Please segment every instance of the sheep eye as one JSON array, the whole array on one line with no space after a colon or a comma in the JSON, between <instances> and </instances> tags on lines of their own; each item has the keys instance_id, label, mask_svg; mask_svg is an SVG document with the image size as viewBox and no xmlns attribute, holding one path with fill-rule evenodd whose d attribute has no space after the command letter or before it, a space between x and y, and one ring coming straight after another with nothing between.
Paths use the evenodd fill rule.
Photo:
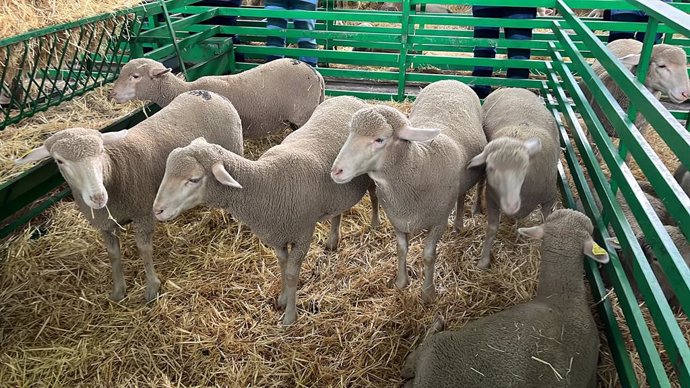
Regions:
<instances>
[{"instance_id":1,"label":"sheep eye","mask_svg":"<svg viewBox=\"0 0 690 388\"><path fill-rule=\"evenodd\" d=\"M664 64L659 64L658 67L661 68L665 68L668 67Z\"/></svg>"},{"instance_id":2,"label":"sheep eye","mask_svg":"<svg viewBox=\"0 0 690 388\"><path fill-rule=\"evenodd\" d=\"M134 79L139 79L141 76L138 74L133 74L130 76Z\"/></svg>"},{"instance_id":3,"label":"sheep eye","mask_svg":"<svg viewBox=\"0 0 690 388\"><path fill-rule=\"evenodd\" d=\"M58 159L55 159L56 163L60 165L63 164L63 161Z\"/></svg>"},{"instance_id":4,"label":"sheep eye","mask_svg":"<svg viewBox=\"0 0 690 388\"><path fill-rule=\"evenodd\" d=\"M384 138L379 138L375 139L375 142L380 144L384 142Z\"/></svg>"},{"instance_id":5,"label":"sheep eye","mask_svg":"<svg viewBox=\"0 0 690 388\"><path fill-rule=\"evenodd\" d=\"M187 180L191 183L194 183L195 184L200 182L201 178L191 178Z\"/></svg>"}]
</instances>

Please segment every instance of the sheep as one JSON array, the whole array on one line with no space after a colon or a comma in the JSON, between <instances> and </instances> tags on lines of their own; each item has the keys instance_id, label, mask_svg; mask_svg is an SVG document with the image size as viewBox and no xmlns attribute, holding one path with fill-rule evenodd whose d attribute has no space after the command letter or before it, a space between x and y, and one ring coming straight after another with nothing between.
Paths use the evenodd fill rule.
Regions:
<instances>
[{"instance_id":1,"label":"sheep","mask_svg":"<svg viewBox=\"0 0 690 388\"><path fill-rule=\"evenodd\" d=\"M690 174L685 166L680 163L674 173L674 177L681 187L687 196L690 196Z\"/></svg>"},{"instance_id":2,"label":"sheep","mask_svg":"<svg viewBox=\"0 0 690 388\"><path fill-rule=\"evenodd\" d=\"M649 91L658 99L661 93L667 94L673 103L683 103L690 95L690 86L687 71L687 58L682 48L664 44L658 44L653 47L647 75L644 84ZM642 49L642 43L633 39L620 39L609 43L606 47L627 69L636 75ZM593 70L616 100L623 110L627 111L629 106L629 99L599 62L595 61L592 65ZM619 137L609 120L605 119L605 115L587 87L581 87L593 108L597 116L601 119L608 136ZM646 128L647 122L643 115L638 112L634 124L641 132Z\"/></svg>"},{"instance_id":3,"label":"sheep","mask_svg":"<svg viewBox=\"0 0 690 388\"><path fill-rule=\"evenodd\" d=\"M131 221L134 227L136 245L145 265L147 286L144 294L148 303L156 299L160 284L152 259L152 239L155 223L152 205L165 168L165 157L176 147L187 144L196 137L203 136L239 153L243 154L243 143L240 119L235 109L227 99L209 91L191 91L182 94L156 114L128 130L102 134L96 130L80 128L65 129L49 137L43 145L16 162L22 164L52 157L71 189L80 210L94 228L101 232L112 266L114 286L110 298L115 301L123 300L126 293L117 228Z\"/></svg>"},{"instance_id":4,"label":"sheep","mask_svg":"<svg viewBox=\"0 0 690 388\"><path fill-rule=\"evenodd\" d=\"M415 101L409 120L396 109L382 105L364 108L353 115L350 127L350 134L333 164L331 176L336 183L344 184L359 176L366 174L376 183L377 194L394 228L397 241L398 268L395 286L401 289L410 284L406 268L409 234L428 228L423 254L424 266L424 282L421 293L424 303L432 303L436 295L433 279L437 243L446 227L453 206L457 203L457 213L454 224L456 231L463 227L463 209L465 194L477 181L480 175L479 171L468 171L463 168L471 158L480 153L487 141L482 129L481 105L476 93L468 86L457 81L445 80L432 83L422 90Z\"/></svg>"},{"instance_id":5,"label":"sheep","mask_svg":"<svg viewBox=\"0 0 690 388\"><path fill-rule=\"evenodd\" d=\"M584 214L570 209L561 209L552 213L542 225L517 230L526 237L542 239L540 273L536 296L531 301L474 321L455 331L436 332L444 326L438 322L420 346L409 355L402 370L402 377L412 380L413 387L510 387L595 387L599 348L599 334L588 303L583 278L583 254L601 263L607 263L610 257L592 240L593 224Z\"/></svg>"},{"instance_id":6,"label":"sheep","mask_svg":"<svg viewBox=\"0 0 690 388\"><path fill-rule=\"evenodd\" d=\"M361 199L372 181L367 177L361 177L346 185L335 184L329 177L330 167L347 135L347 123L353 114L366 105L361 99L343 96L329 99L317 107L309 121L301 128L287 136L282 143L269 149L256 161L248 160L217 145L207 143L204 139L197 139L188 146L174 150L168 158L165 173L153 206L156 217L161 221L170 220L185 210L201 204L227 209L237 220L249 226L255 235L275 250L281 270L282 290L277 301L278 306L286 310L281 324L288 326L296 321L296 292L301 264L308 251L316 223L327 218L331 218L331 228L326 247L334 251L338 244L341 213L351 208Z\"/></svg>"},{"instance_id":7,"label":"sheep","mask_svg":"<svg viewBox=\"0 0 690 388\"><path fill-rule=\"evenodd\" d=\"M487 230L478 267L486 270L490 265L491 248L497 232L501 211L510 217L521 218L527 216L540 204L543 217L546 218L551 212L557 196L557 166L560 150L555 119L536 95L526 89L506 88L496 90L487 97L483 105L484 129L489 142L481 153L473 158L467 168L469 169L484 166L486 171Z\"/></svg>"},{"instance_id":8,"label":"sheep","mask_svg":"<svg viewBox=\"0 0 690 388\"><path fill-rule=\"evenodd\" d=\"M279 59L234 75L202 77L192 82L186 82L170 73L171 69L156 61L144 58L130 60L123 68L111 91L111 98L120 103L135 99L150 100L161 106L167 105L178 95L188 90L199 89L212 91L228 98L238 111L242 122L245 139L263 137L275 131L283 129L286 123L295 128L302 126L309 118L316 107L324 100L325 84L323 78L315 69L303 62L293 59Z\"/></svg>"}]
</instances>

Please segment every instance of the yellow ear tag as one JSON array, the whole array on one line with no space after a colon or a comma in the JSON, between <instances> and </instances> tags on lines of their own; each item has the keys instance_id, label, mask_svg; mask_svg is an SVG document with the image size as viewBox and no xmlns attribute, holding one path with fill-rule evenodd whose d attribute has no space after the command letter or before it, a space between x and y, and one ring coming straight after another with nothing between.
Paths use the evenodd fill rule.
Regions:
<instances>
[{"instance_id":1,"label":"yellow ear tag","mask_svg":"<svg viewBox=\"0 0 690 388\"><path fill-rule=\"evenodd\" d=\"M595 255L602 255L607 254L607 251L600 246L595 242L593 244L592 253Z\"/></svg>"}]
</instances>

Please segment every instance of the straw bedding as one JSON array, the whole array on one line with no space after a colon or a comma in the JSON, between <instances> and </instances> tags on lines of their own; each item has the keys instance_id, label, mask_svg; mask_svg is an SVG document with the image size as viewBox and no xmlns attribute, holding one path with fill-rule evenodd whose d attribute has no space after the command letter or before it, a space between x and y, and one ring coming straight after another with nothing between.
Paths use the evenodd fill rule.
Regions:
<instances>
[{"instance_id":1,"label":"straw bedding","mask_svg":"<svg viewBox=\"0 0 690 388\"><path fill-rule=\"evenodd\" d=\"M35 0L28 1L22 0L7 0L0 3L0 39L24 33L34 29L46 27L52 25L75 21L102 13L109 12L136 5L143 2L142 0Z\"/></svg>"}]
</instances>

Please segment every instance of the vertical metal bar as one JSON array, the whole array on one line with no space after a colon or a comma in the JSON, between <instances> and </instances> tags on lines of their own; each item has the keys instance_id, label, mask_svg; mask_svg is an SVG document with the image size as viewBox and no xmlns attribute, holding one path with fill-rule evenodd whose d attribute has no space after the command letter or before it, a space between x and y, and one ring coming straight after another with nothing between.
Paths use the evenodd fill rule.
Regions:
<instances>
[{"instance_id":1,"label":"vertical metal bar","mask_svg":"<svg viewBox=\"0 0 690 388\"><path fill-rule=\"evenodd\" d=\"M173 46L177 55L181 70L185 77L185 79L189 79L187 73L183 58L177 41L174 29L170 20L170 16L166 4L163 0L159 0L159 2L162 6L163 12L165 17L165 21L169 31L172 41Z\"/></svg>"},{"instance_id":2,"label":"vertical metal bar","mask_svg":"<svg viewBox=\"0 0 690 388\"><path fill-rule=\"evenodd\" d=\"M57 67L58 74L61 74L61 70L63 62L67 52L69 38L67 38L65 42L66 43L62 51L60 58L58 62ZM62 95L66 92L69 85L68 79L64 81L64 86L62 90L58 91L57 95ZM48 107L53 99L54 93L49 94L46 103ZM56 43L56 49L59 42L59 37ZM56 79L57 82L57 76ZM57 38L57 33L56 36Z\"/></svg>"},{"instance_id":3,"label":"vertical metal bar","mask_svg":"<svg viewBox=\"0 0 690 388\"><path fill-rule=\"evenodd\" d=\"M78 42L75 47L77 47L77 51L71 57L71 61L69 71L66 78L66 82L68 85L71 83L71 79L74 72L75 63L78 56L78 48L81 47L81 44L85 35L85 29L82 25L79 29L80 30ZM73 92L69 94L62 94L58 100L58 104L64 101L76 91L78 87L78 77L74 83L70 86ZM70 45L68 37L65 41L64 50L65 54L69 49Z\"/></svg>"},{"instance_id":4,"label":"vertical metal bar","mask_svg":"<svg viewBox=\"0 0 690 388\"><path fill-rule=\"evenodd\" d=\"M11 53L11 49L12 45L7 45L9 46L5 46L6 58L3 69L2 74L0 77L0 88L5 89L5 81L7 73L7 69L10 63ZM6 109L1 109L4 113L4 118L2 121L2 125L0 125L0 129L4 128L8 123L10 117L11 107L11 100L8 105ZM11 89L8 86L7 90L8 96L11 99Z\"/></svg>"},{"instance_id":5,"label":"vertical metal bar","mask_svg":"<svg viewBox=\"0 0 690 388\"><path fill-rule=\"evenodd\" d=\"M402 101L405 97L406 81L408 57L408 34L410 15L410 0L403 0L402 10L401 33L401 43L400 54L398 58L398 88L396 97L397 101Z\"/></svg>"},{"instance_id":6,"label":"vertical metal bar","mask_svg":"<svg viewBox=\"0 0 690 388\"><path fill-rule=\"evenodd\" d=\"M639 62L637 66L637 78L640 83L644 84L647 74L652 52L658 27L658 21L654 18L650 18L646 31ZM629 101L628 114L628 119L633 123L635 123L637 114L637 110L633 104ZM619 154L622 160L626 159L628 151L622 139L619 143ZM611 179L609 184L614 195L617 194L618 186L615 180ZM610 222L610 213L603 211L603 217L604 223L608 226Z\"/></svg>"},{"instance_id":7,"label":"vertical metal bar","mask_svg":"<svg viewBox=\"0 0 690 388\"><path fill-rule=\"evenodd\" d=\"M329 12L333 12L335 7L334 6L334 2L337 0L326 0L326 5L328 13ZM335 29L334 25L334 21L330 19L326 21L326 31L334 31ZM325 42L325 50L331 50L333 47L331 43L331 39L329 37ZM329 67L330 63L326 62L324 63L325 67Z\"/></svg>"}]
</instances>

